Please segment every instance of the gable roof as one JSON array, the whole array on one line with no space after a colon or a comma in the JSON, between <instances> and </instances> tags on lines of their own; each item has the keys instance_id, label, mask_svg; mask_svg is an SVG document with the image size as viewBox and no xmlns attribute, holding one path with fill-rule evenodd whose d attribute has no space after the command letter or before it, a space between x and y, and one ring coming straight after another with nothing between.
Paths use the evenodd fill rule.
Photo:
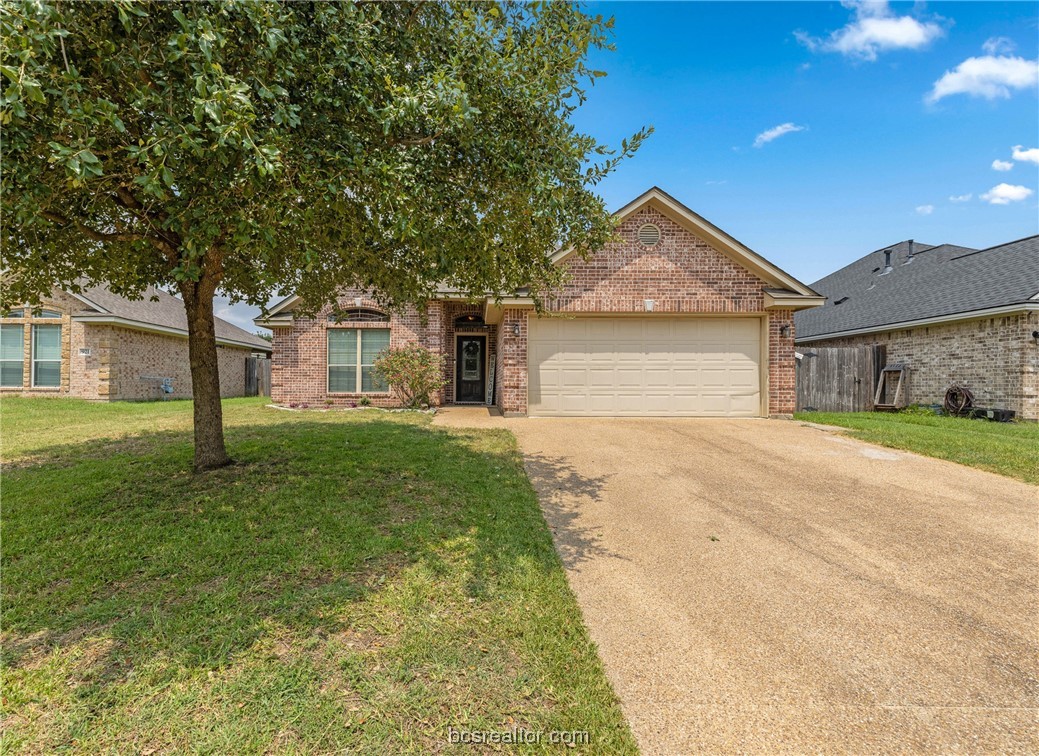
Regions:
<instances>
[{"instance_id":1,"label":"gable roof","mask_svg":"<svg viewBox=\"0 0 1039 756\"><path fill-rule=\"evenodd\" d=\"M770 262L725 232L675 199L658 187L654 186L616 212L613 216L622 220L648 205L653 207L747 269L772 286L766 293L775 306L792 309L820 306L824 300L817 292ZM266 316L262 315L254 320L257 325L270 328L290 325L292 320L291 311L301 298L293 293L270 308ZM550 257L553 263L559 265L575 251L570 248L561 248ZM534 302L521 291L516 297L507 299L507 303L528 307ZM444 295L458 294L452 290L441 288L440 293ZM495 302L490 295L487 299L488 306Z\"/></svg>"},{"instance_id":2,"label":"gable roof","mask_svg":"<svg viewBox=\"0 0 1039 756\"><path fill-rule=\"evenodd\" d=\"M659 211L679 225L707 242L712 246L777 289L786 291L795 296L815 298L819 296L814 290L770 262L659 188L654 186L616 212L615 216L621 221L648 205ZM559 263L574 253L572 249L563 249L553 255L553 262Z\"/></svg>"},{"instance_id":3,"label":"gable roof","mask_svg":"<svg viewBox=\"0 0 1039 756\"><path fill-rule=\"evenodd\" d=\"M812 287L830 299L825 306L797 313L795 317L797 342L858 333L889 330L910 324L979 317L992 310L1039 308L1039 236L1034 236L981 250L947 244L935 246L914 244L910 241L879 249L814 283ZM883 272L886 252L890 252L891 269Z\"/></svg>"},{"instance_id":4,"label":"gable roof","mask_svg":"<svg viewBox=\"0 0 1039 756\"><path fill-rule=\"evenodd\" d=\"M145 289L142 300L130 300L113 292L105 285L83 287L82 292L69 294L85 304L84 308L72 314L74 320L87 323L105 323L133 329L150 331L186 337L188 332L187 318L182 300L162 290L152 287ZM244 347L260 351L271 352L271 343L218 317L214 317L217 344Z\"/></svg>"}]
</instances>

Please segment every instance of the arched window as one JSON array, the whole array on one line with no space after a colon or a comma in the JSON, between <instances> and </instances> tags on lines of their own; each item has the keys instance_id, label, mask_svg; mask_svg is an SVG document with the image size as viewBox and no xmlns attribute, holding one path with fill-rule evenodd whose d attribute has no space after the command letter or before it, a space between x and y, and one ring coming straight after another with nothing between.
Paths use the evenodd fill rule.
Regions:
<instances>
[{"instance_id":1,"label":"arched window","mask_svg":"<svg viewBox=\"0 0 1039 756\"><path fill-rule=\"evenodd\" d=\"M486 325L484 319L481 315L469 313L455 318L454 323L456 329L467 328L482 328Z\"/></svg>"},{"instance_id":2,"label":"arched window","mask_svg":"<svg viewBox=\"0 0 1039 756\"><path fill-rule=\"evenodd\" d=\"M389 322L390 318L388 314L369 308L350 308L348 309L333 311L328 317L329 322L339 323L348 322Z\"/></svg>"},{"instance_id":3,"label":"arched window","mask_svg":"<svg viewBox=\"0 0 1039 756\"><path fill-rule=\"evenodd\" d=\"M60 319L62 316L60 312L53 310L44 309L33 313L33 318L46 319Z\"/></svg>"}]
</instances>

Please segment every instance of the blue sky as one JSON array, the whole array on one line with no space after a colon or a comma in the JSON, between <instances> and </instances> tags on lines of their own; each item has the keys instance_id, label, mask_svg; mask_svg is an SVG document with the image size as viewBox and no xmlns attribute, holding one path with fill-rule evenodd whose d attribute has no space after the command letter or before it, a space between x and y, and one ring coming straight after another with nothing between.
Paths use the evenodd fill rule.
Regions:
<instances>
[{"instance_id":1,"label":"blue sky","mask_svg":"<svg viewBox=\"0 0 1039 756\"><path fill-rule=\"evenodd\" d=\"M1039 233L1039 104L1037 98L1039 15L1036 3L757 3L630 2L589 4L588 11L615 17L615 51L594 53L590 67L609 72L590 90L588 103L574 116L578 128L613 146L646 124L656 129L643 148L597 188L612 209L619 208L654 184L808 284L870 251L909 238L928 244L952 243L980 248ZM217 313L251 330L252 309L220 302Z\"/></svg>"},{"instance_id":2,"label":"blue sky","mask_svg":"<svg viewBox=\"0 0 1039 756\"><path fill-rule=\"evenodd\" d=\"M1036 3L984 3L872 4L864 9L838 3L593 3L592 11L616 17L615 51L595 55L592 63L610 74L598 82L575 120L580 128L613 145L645 123L656 130L636 156L599 187L611 207L618 207L655 184L802 280L812 282L869 251L903 239L983 247L1038 233L1037 193L1039 163L1012 159L1012 147L1039 147L1039 122L1035 78L1039 26ZM971 57L976 76L948 77L942 90L971 89L928 101L937 81ZM756 136L785 123L801 128L754 147ZM999 76L1022 74L1030 84L1002 89ZM1008 199L1026 192L1006 190L981 198L999 183L1031 190L1023 200ZM1013 165L1008 171L993 170L995 159ZM1019 59L1003 72L999 58Z\"/></svg>"}]
</instances>

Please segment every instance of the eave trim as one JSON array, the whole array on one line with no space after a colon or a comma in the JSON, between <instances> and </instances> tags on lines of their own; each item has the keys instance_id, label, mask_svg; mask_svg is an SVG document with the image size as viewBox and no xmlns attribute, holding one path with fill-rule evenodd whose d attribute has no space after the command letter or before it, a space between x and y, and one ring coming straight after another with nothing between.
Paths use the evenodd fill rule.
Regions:
<instances>
[{"instance_id":1,"label":"eave trim","mask_svg":"<svg viewBox=\"0 0 1039 756\"><path fill-rule=\"evenodd\" d=\"M187 330L134 320L108 314L100 315L74 315L70 318L75 322L100 325L112 325L134 330L174 336L188 338ZM216 343L220 345L246 348L255 351L272 351L271 345L261 346L248 342L217 336Z\"/></svg>"},{"instance_id":2,"label":"eave trim","mask_svg":"<svg viewBox=\"0 0 1039 756\"><path fill-rule=\"evenodd\" d=\"M777 309L802 310L822 306L827 298L820 295L813 296L799 295L791 292L781 293L764 290L765 310Z\"/></svg>"},{"instance_id":3,"label":"eave trim","mask_svg":"<svg viewBox=\"0 0 1039 756\"><path fill-rule=\"evenodd\" d=\"M860 328L795 338L795 343L799 344L831 339L873 333L881 333L924 326L1001 316L1033 311L1039 311L1039 303L1024 302L1010 305L971 311L967 311L953 314Z\"/></svg>"}]
</instances>

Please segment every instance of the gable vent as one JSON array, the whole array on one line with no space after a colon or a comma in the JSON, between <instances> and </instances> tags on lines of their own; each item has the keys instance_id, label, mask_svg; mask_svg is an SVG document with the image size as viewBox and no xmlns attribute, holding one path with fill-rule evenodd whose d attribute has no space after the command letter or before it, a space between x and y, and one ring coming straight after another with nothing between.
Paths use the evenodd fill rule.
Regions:
<instances>
[{"instance_id":1,"label":"gable vent","mask_svg":"<svg viewBox=\"0 0 1039 756\"><path fill-rule=\"evenodd\" d=\"M655 224L645 224L638 229L638 239L639 243L645 246L654 246L660 241L660 230Z\"/></svg>"}]
</instances>

